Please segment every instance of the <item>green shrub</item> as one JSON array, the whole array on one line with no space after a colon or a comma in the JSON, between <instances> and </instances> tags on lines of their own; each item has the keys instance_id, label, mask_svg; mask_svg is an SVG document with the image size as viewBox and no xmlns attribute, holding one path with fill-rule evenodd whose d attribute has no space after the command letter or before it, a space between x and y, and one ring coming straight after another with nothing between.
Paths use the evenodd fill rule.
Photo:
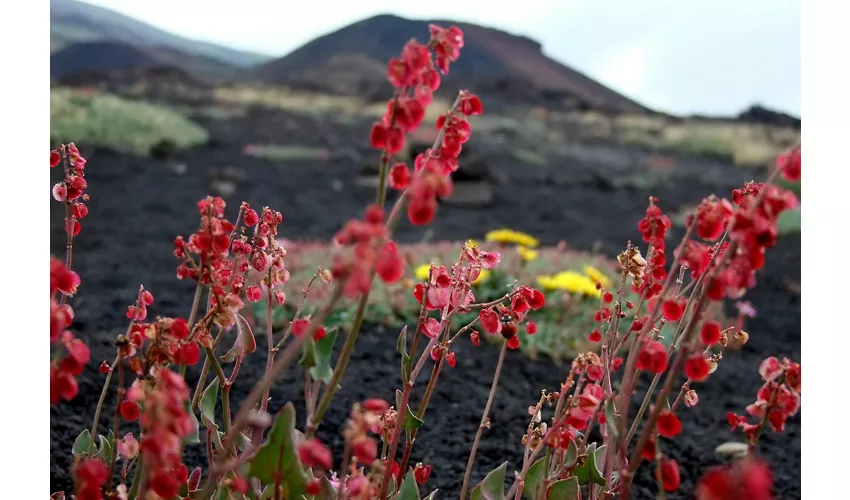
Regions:
<instances>
[{"instance_id":1,"label":"green shrub","mask_svg":"<svg viewBox=\"0 0 850 500\"><path fill-rule=\"evenodd\" d=\"M148 155L152 148L163 141L169 141L179 150L201 145L209 139L206 130L183 115L169 108L141 101L130 100L97 91L86 91L60 87L51 89L51 143L72 142L108 147L120 151Z\"/></svg>"},{"instance_id":2,"label":"green shrub","mask_svg":"<svg viewBox=\"0 0 850 500\"><path fill-rule=\"evenodd\" d=\"M328 160L332 157L329 150L325 148L318 148L296 145L256 145L252 144L245 147L244 152L246 155L276 161L319 160Z\"/></svg>"}]
</instances>

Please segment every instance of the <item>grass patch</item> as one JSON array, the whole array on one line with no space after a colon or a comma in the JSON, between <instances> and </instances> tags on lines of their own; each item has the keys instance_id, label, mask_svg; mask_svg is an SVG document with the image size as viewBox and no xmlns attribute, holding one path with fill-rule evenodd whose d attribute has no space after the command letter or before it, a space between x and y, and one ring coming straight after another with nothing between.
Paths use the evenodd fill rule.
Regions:
<instances>
[{"instance_id":1,"label":"grass patch","mask_svg":"<svg viewBox=\"0 0 850 500\"><path fill-rule=\"evenodd\" d=\"M140 101L130 100L97 91L83 91L60 87L51 89L50 103L51 109L51 143L74 142L108 147L121 151L147 155L153 146L168 141L178 150L201 145L207 141L208 133L200 126L173 109Z\"/></svg>"},{"instance_id":2,"label":"grass patch","mask_svg":"<svg viewBox=\"0 0 850 500\"><path fill-rule=\"evenodd\" d=\"M214 91L214 101L221 103L258 106L275 109L281 109L301 114L311 115L315 114L336 116L340 114L344 115L374 118L380 118L386 111L387 107L386 103L370 103L355 97L331 95L304 91L298 91L284 87L236 85L238 86L217 87ZM446 111L452 103L444 100L435 98L433 103L426 110L426 122L435 123L438 116Z\"/></svg>"},{"instance_id":3,"label":"grass patch","mask_svg":"<svg viewBox=\"0 0 850 500\"><path fill-rule=\"evenodd\" d=\"M249 156L276 161L318 160L329 160L331 157L331 152L325 148L318 148L295 145L252 145L245 146L244 153Z\"/></svg>"}]
</instances>

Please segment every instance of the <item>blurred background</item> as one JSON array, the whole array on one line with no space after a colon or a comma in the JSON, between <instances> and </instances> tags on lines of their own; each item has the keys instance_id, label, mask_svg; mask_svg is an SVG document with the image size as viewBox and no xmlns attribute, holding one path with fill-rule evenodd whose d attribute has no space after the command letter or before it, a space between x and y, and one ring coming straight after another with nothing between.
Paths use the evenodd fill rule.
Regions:
<instances>
[{"instance_id":1,"label":"blurred background","mask_svg":"<svg viewBox=\"0 0 850 500\"><path fill-rule=\"evenodd\" d=\"M74 243L74 269L83 277L73 330L92 343L93 359L111 359L112 340L127 327L124 312L142 283L156 295L156 314L186 316L194 286L174 279L173 237L192 233L199 223L196 202L209 194L225 198L231 220L243 199L257 209L267 205L284 213L281 237L305 244L288 246L287 264L295 281L309 279L316 266L327 264L327 239L375 198L379 152L369 147L370 125L382 116L393 91L387 79L387 64L411 37L426 43L430 22L463 29L465 46L443 82L420 130L409 138L399 159L409 162L435 140L437 119L462 88L481 96L485 113L470 119L473 133L462 154L453 197L442 201L434 223L424 228L401 223L396 234L410 265L406 280L415 280L417 266L454 257L458 248L438 242L486 239L488 232L505 227L534 237L540 253L513 253L516 234L501 232L506 262L515 262L529 283L564 272L586 275L588 264L611 279L617 274L611 260L631 241L640 242L637 226L652 195L673 221L669 245L682 238L685 213L713 192L724 198L747 181L764 179L777 156L800 137L800 3L795 1L607 1L531 0L507 3L504 9L492 2L353 2L244 0L220 3L197 0L94 1L50 0L51 147L74 141L87 161L89 212ZM699 394L708 404L698 414L703 426L725 432L725 411L746 407L759 384L756 366L768 354L799 358L800 209L781 218L779 239L752 295L726 309L730 320L745 321L754 336L737 359L734 376ZM586 283L574 280L563 290L574 325L553 318L555 326L523 341L523 353L567 360L587 340L587 320L598 302L586 298ZM549 365L529 364L523 376L505 382L504 419L522 430L527 399L545 378L563 380ZM64 447L88 421L102 383L93 369L82 381L74 418L50 419L57 447ZM784 499L799 495L799 426L794 425L790 440L768 444ZM683 485L698 478L707 458L700 454L722 442L712 430L671 448L671 455L698 457L683 470ZM483 403L484 394L446 392L453 413L477 426L481 405L460 404L468 398ZM63 205L52 202L52 253L64 255ZM356 393L377 377L394 384L368 349ZM393 302L393 289L375 293L368 321L388 324L385 305ZM490 376L483 366L458 363L457 386ZM515 451L516 435L501 434L484 465ZM427 451L452 464L465 464L465 447ZM68 487L67 464L60 457L51 466L53 486ZM730 401L742 380L750 390ZM505 283L493 283L489 290L500 295ZM799 195L801 184L785 184ZM52 183L63 174L54 168Z\"/></svg>"}]
</instances>

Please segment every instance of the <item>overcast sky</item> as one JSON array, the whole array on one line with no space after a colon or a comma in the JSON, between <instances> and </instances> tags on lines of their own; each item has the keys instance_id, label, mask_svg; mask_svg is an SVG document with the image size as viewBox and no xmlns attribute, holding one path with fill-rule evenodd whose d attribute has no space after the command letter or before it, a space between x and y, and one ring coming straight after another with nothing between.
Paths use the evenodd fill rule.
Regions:
<instances>
[{"instance_id":1,"label":"overcast sky","mask_svg":"<svg viewBox=\"0 0 850 500\"><path fill-rule=\"evenodd\" d=\"M218 3L207 0L89 0L94 4L107 7L183 36L273 55L285 54L316 37L378 13L390 13L417 19L452 19L476 23L528 36L542 43L545 54L592 77L610 87L653 108L674 113L733 114L756 102L800 116L800 0L524 0L520 2L466 1L423 1L371 0L362 2L345 0L240 0Z\"/></svg>"}]
</instances>

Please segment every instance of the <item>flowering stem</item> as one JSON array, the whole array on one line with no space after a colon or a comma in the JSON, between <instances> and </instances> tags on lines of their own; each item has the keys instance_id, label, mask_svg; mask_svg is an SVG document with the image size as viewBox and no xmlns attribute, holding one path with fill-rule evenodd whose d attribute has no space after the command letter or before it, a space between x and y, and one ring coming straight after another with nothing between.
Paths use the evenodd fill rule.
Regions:
<instances>
[{"instance_id":1,"label":"flowering stem","mask_svg":"<svg viewBox=\"0 0 850 500\"><path fill-rule=\"evenodd\" d=\"M192 411L197 411L199 407L201 397L204 389L210 366L210 361L209 356L206 356L191 403ZM218 333L213 341L213 350L218 346L223 334L223 329L219 328Z\"/></svg>"},{"instance_id":2,"label":"flowering stem","mask_svg":"<svg viewBox=\"0 0 850 500\"><path fill-rule=\"evenodd\" d=\"M311 338L336 305L342 294L342 287L337 285L332 296L324 308L312 319L306 332L289 344L280 357L276 360L272 369L264 378L257 383L244 401L232 424L232 435L237 435L247 424L250 416L266 391L280 375L295 359L299 354L306 339ZM236 441L228 436L228 446L234 446Z\"/></svg>"},{"instance_id":3,"label":"flowering stem","mask_svg":"<svg viewBox=\"0 0 850 500\"><path fill-rule=\"evenodd\" d=\"M489 394L475 438L472 447L465 471L463 483L459 499L464 500L467 491L475 457L484 429L489 427L489 414L495 395L507 347L507 341L503 341L501 348Z\"/></svg>"},{"instance_id":4,"label":"flowering stem","mask_svg":"<svg viewBox=\"0 0 850 500\"><path fill-rule=\"evenodd\" d=\"M761 437L765 431L769 416L775 405L781 388L785 378L784 373L777 383L775 388L772 393L768 404L765 408L763 417L748 447L748 454L753 454Z\"/></svg>"},{"instance_id":5,"label":"flowering stem","mask_svg":"<svg viewBox=\"0 0 850 500\"><path fill-rule=\"evenodd\" d=\"M117 442L119 438L120 424L120 411L119 413L120 403L125 393L124 384L123 358L119 355L117 359L118 367L118 385L115 411L114 415L113 434L114 438L110 458L108 474L108 481L106 489L107 492L111 491L114 477L114 471L117 455ZM94 441L94 435L92 435L92 441Z\"/></svg>"},{"instance_id":6,"label":"flowering stem","mask_svg":"<svg viewBox=\"0 0 850 500\"><path fill-rule=\"evenodd\" d=\"M310 280L307 285L302 291L302 295L298 306L290 322L281 339L274 348L275 350L279 350L284 344L289 337L293 329L295 322L299 317L308 294L314 281L321 271L322 270L317 270ZM267 322L271 325L271 317L267 318Z\"/></svg>"},{"instance_id":7,"label":"flowering stem","mask_svg":"<svg viewBox=\"0 0 850 500\"><path fill-rule=\"evenodd\" d=\"M270 266L267 275L268 284L267 297L266 326L267 345L268 347L265 375L269 374L274 364L275 356L276 351L273 338L272 319L273 306L272 299L272 269ZM259 442L262 441L264 431L262 426L256 426L251 433L251 440ZM267 411L270 392L270 385L266 390L260 404L260 410L263 412Z\"/></svg>"},{"instance_id":8,"label":"flowering stem","mask_svg":"<svg viewBox=\"0 0 850 500\"><path fill-rule=\"evenodd\" d=\"M392 474L392 465L396 453L408 407L409 400L413 385L411 380L405 385L393 430L393 434L390 443L380 490L379 498L382 499L386 498L390 478ZM342 474L341 481L344 477Z\"/></svg>"},{"instance_id":9,"label":"flowering stem","mask_svg":"<svg viewBox=\"0 0 850 500\"><path fill-rule=\"evenodd\" d=\"M103 405L108 391L114 369L120 358L120 354L113 362L108 371L98 403L95 412L90 433L92 438L91 445L91 449L93 453L95 439L97 435L97 430ZM120 400L116 403L116 407L120 404Z\"/></svg>"}]
</instances>

